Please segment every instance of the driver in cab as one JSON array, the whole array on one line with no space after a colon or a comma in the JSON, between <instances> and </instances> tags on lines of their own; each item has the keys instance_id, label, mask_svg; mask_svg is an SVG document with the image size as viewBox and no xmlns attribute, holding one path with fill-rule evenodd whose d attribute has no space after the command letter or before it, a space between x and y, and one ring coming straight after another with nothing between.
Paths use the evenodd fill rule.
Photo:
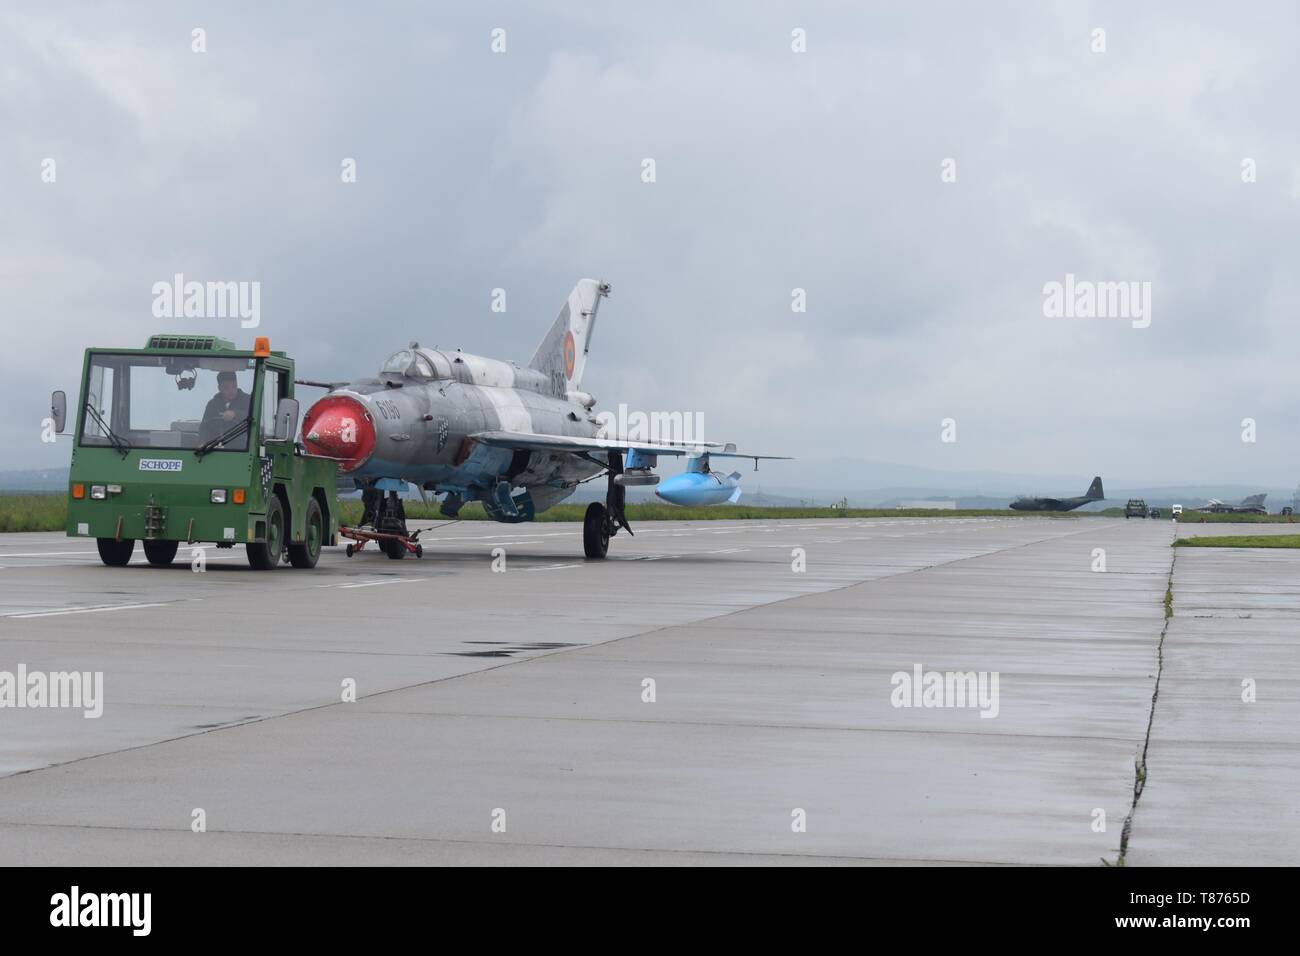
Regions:
<instances>
[{"instance_id":1,"label":"driver in cab","mask_svg":"<svg viewBox=\"0 0 1300 956\"><path fill-rule=\"evenodd\" d=\"M207 440L221 434L236 423L248 417L250 406L250 396L239 388L236 373L225 369L217 374L218 392L208 403L204 412L201 430L201 438Z\"/></svg>"}]
</instances>

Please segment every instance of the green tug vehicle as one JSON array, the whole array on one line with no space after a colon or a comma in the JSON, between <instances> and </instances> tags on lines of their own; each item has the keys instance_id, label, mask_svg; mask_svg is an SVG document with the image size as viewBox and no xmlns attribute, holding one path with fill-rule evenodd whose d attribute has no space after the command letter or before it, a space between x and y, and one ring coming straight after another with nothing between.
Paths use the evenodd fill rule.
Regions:
<instances>
[{"instance_id":1,"label":"green tug vehicle","mask_svg":"<svg viewBox=\"0 0 1300 956\"><path fill-rule=\"evenodd\" d=\"M214 544L218 548L245 547L250 566L266 571L277 566L285 555L294 568L314 568L324 544L338 544L337 462L305 453L295 442L300 407L294 396L294 361L282 352L271 352L267 338L257 338L251 352L213 335L152 335L144 349L90 348L85 352L79 402L73 410L75 429L69 481L68 536L94 538L105 565L126 566L138 539L151 566L171 565L180 545ZM50 403L56 431L63 432L68 416L66 394L56 390Z\"/></svg>"}]
</instances>

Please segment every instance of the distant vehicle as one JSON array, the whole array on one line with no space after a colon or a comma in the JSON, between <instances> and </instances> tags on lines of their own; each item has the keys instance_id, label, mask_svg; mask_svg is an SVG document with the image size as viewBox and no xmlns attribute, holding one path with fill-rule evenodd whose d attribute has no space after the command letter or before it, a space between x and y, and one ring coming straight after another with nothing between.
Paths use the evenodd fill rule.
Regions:
<instances>
[{"instance_id":1,"label":"distant vehicle","mask_svg":"<svg viewBox=\"0 0 1300 956\"><path fill-rule=\"evenodd\" d=\"M1171 512L1174 517L1180 517L1183 513L1183 505L1179 504L1174 504L1172 507Z\"/></svg>"},{"instance_id":2,"label":"distant vehicle","mask_svg":"<svg viewBox=\"0 0 1300 956\"><path fill-rule=\"evenodd\" d=\"M1285 506L1281 509L1280 514L1282 516L1292 516L1294 512L1293 506Z\"/></svg>"},{"instance_id":3,"label":"distant vehicle","mask_svg":"<svg viewBox=\"0 0 1300 956\"><path fill-rule=\"evenodd\" d=\"M1147 507L1143 499L1130 499L1127 503L1125 509L1125 515L1126 519L1134 517L1146 518L1148 513Z\"/></svg>"},{"instance_id":4,"label":"distant vehicle","mask_svg":"<svg viewBox=\"0 0 1300 956\"><path fill-rule=\"evenodd\" d=\"M1162 514L1160 509L1156 507L1149 508L1148 516L1153 519L1161 518Z\"/></svg>"},{"instance_id":5,"label":"distant vehicle","mask_svg":"<svg viewBox=\"0 0 1300 956\"><path fill-rule=\"evenodd\" d=\"M1073 510L1091 502L1105 500L1101 476L1095 476L1085 496L1066 498L1022 497L1011 503L1009 507L1015 510L1064 512Z\"/></svg>"},{"instance_id":6,"label":"distant vehicle","mask_svg":"<svg viewBox=\"0 0 1300 956\"><path fill-rule=\"evenodd\" d=\"M1218 499L1211 499L1204 507L1194 510L1204 513L1213 513L1252 514L1263 515L1267 514L1267 509L1264 503L1267 493L1259 493L1245 498L1237 505L1228 504Z\"/></svg>"}]
</instances>

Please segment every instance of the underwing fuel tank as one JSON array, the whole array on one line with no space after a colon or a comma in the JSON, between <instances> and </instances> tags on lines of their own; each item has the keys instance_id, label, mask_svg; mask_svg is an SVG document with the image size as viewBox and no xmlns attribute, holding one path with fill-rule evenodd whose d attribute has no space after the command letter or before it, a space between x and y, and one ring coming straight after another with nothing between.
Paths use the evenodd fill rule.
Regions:
<instances>
[{"instance_id":1,"label":"underwing fuel tank","mask_svg":"<svg viewBox=\"0 0 1300 956\"><path fill-rule=\"evenodd\" d=\"M660 481L655 492L656 497L673 504L688 507L696 507L727 503L736 503L739 499L741 492L739 471L724 475L708 470L707 456L688 459L688 470L678 475Z\"/></svg>"}]
</instances>

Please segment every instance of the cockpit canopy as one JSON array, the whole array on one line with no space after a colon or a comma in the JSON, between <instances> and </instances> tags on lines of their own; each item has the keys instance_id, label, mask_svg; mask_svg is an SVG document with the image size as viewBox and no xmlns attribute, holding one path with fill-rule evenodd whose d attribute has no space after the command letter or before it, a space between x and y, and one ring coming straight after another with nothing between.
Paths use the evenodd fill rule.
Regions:
<instances>
[{"instance_id":1,"label":"cockpit canopy","mask_svg":"<svg viewBox=\"0 0 1300 956\"><path fill-rule=\"evenodd\" d=\"M433 379L438 377L435 371L434 365L427 356L416 350L407 348L397 351L387 359L380 371L380 375L402 375L414 378Z\"/></svg>"}]
</instances>

